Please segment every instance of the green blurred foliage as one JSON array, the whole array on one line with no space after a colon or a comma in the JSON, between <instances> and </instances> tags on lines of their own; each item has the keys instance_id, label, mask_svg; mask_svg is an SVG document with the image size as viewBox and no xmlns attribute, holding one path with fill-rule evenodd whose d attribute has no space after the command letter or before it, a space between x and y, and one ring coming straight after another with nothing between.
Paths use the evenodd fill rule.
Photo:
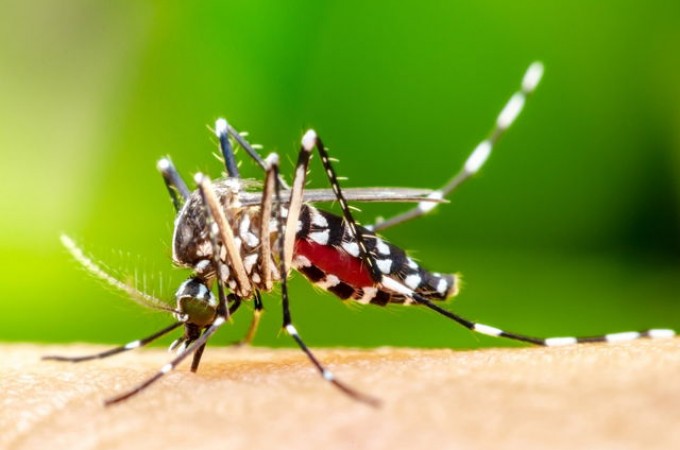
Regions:
<instances>
[{"instance_id":1,"label":"green blurred foliage","mask_svg":"<svg viewBox=\"0 0 680 450\"><path fill-rule=\"evenodd\" d=\"M680 326L680 2L662 1L543 2L539 1L413 2L151 2L5 1L0 4L1 186L0 246L3 258L0 340L124 342L150 333L170 320L162 314L141 309L81 270L59 244L58 235L66 231L118 275L168 299L187 272L170 267L170 252L173 212L154 163L160 156L169 155L187 178L198 169L217 176L221 170L213 155L217 147L209 128L222 115L266 150L281 153L284 171L290 173L301 133L312 125L327 141L349 186L385 185L435 187L445 182L487 132L530 62L539 58L547 65L544 81L480 175L455 194L451 204L424 219L388 231L387 236L434 270L464 273L464 291L449 307L471 318L511 330L542 335L603 332L657 326ZM475 335L419 308L346 305L297 277L292 281L293 313L298 327L311 345L468 347L507 344ZM280 332L280 301L276 291L265 298L266 312L257 345L293 345ZM247 308L215 340L225 342L239 340L249 321ZM367 222L395 208L362 204L361 220ZM312 161L311 186L326 186L318 161ZM247 177L262 177L253 164L245 160L241 168Z\"/></svg>"}]
</instances>

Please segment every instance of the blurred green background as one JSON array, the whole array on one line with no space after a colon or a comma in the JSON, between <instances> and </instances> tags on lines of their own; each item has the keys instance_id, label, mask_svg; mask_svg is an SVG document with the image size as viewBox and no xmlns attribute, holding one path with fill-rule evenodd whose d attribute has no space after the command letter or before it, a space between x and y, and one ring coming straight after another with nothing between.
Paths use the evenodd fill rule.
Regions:
<instances>
[{"instance_id":1,"label":"blurred green background","mask_svg":"<svg viewBox=\"0 0 680 450\"><path fill-rule=\"evenodd\" d=\"M540 335L588 334L651 327L680 327L680 5L679 1L584 1L560 2L483 0L471 2L160 2L29 1L5 0L0 5L0 144L1 152L0 245L3 260L0 341L123 343L149 334L171 320L163 314L142 309L83 271L59 244L59 233L66 232L119 276L137 276L139 286L168 299L188 273L169 264L173 211L154 162L168 153L186 178L200 169L216 177L222 169L212 155L217 146L209 128L220 115L282 158L284 172L290 173L300 137L312 125L328 143L349 186L401 186L436 187L445 182L488 131L501 107L515 90L527 65L538 58L546 64L544 81L480 175L457 192L450 205L421 220L387 231L386 236L433 270L464 274L464 290L448 307L468 317L509 330ZM377 346L468 347L514 344L475 335L422 308L351 306L316 290L297 274L292 282L293 316L299 330L312 346ZM256 345L293 346L280 330L280 300L276 292L265 296L266 311ZM224 343L240 339L250 319L247 307L214 340ZM366 223L395 209L364 204L358 217ZM326 186L318 161L312 161L311 187ZM260 178L260 172L246 160L242 170L247 177Z\"/></svg>"}]
</instances>

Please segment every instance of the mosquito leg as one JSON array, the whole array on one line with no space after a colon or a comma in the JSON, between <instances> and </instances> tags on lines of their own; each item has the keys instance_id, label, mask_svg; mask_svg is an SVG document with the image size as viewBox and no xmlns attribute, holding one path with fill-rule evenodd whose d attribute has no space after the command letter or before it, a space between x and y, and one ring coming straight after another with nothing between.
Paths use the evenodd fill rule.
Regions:
<instances>
[{"instance_id":1,"label":"mosquito leg","mask_svg":"<svg viewBox=\"0 0 680 450\"><path fill-rule=\"evenodd\" d=\"M232 268L239 288L238 295L244 298L249 297L252 291L252 287L237 245L234 236L232 229L210 181L209 177L198 172L194 177L206 208L206 215L211 231L211 236L215 235L214 231L218 232L222 243L226 248L226 255L227 261ZM222 277L220 273L219 249L215 242L213 242L213 263L217 272L218 288L222 289ZM212 224L216 225L217 230L214 230ZM221 293L221 302L224 298Z\"/></svg>"},{"instance_id":2,"label":"mosquito leg","mask_svg":"<svg viewBox=\"0 0 680 450\"><path fill-rule=\"evenodd\" d=\"M260 227L259 232L260 246L259 251L260 273L262 277L261 284L266 292L272 290L272 279L270 233L270 224L272 216L272 204L275 187L276 170L274 170L274 166L278 167L278 156L275 154L269 154L266 160L267 168L260 207Z\"/></svg>"},{"instance_id":3,"label":"mosquito leg","mask_svg":"<svg viewBox=\"0 0 680 450\"><path fill-rule=\"evenodd\" d=\"M200 347L196 350L193 356L191 367L191 372L195 373L198 369L202 356L206 346L207 342ZM240 298L233 294L230 294L227 298L233 302L229 308L227 317L231 317L239 308L242 302ZM190 345L190 342L185 343Z\"/></svg>"},{"instance_id":4,"label":"mosquito leg","mask_svg":"<svg viewBox=\"0 0 680 450\"><path fill-rule=\"evenodd\" d=\"M253 318L250 325L246 335L240 344L246 345L250 345L252 342L257 332L263 311L264 310L260 292L256 291L254 298L254 305Z\"/></svg>"},{"instance_id":5,"label":"mosquito leg","mask_svg":"<svg viewBox=\"0 0 680 450\"><path fill-rule=\"evenodd\" d=\"M579 344L604 342L613 343L628 341L643 338L673 338L676 334L674 330L666 329L652 329L641 331L615 333L591 336L578 337L574 336L568 337L552 337L546 338L529 336L506 331L487 325L471 321L441 307L430 300L423 297L397 281L385 277L382 282L382 286L411 298L416 302L423 305L469 329L478 333L496 337L500 337L542 346L561 346Z\"/></svg>"},{"instance_id":6,"label":"mosquito leg","mask_svg":"<svg viewBox=\"0 0 680 450\"><path fill-rule=\"evenodd\" d=\"M379 406L378 400L353 389L340 381L320 362L304 342L293 324L290 309L287 283L288 263L290 259L285 253L285 243L290 235L296 236L296 226L283 226L282 201L280 193L281 187L278 182L278 166L273 165L277 182L275 187L276 211L276 220L278 232L279 261L281 276L281 288L283 315L283 327L317 369L324 379L352 398L374 406ZM302 190L295 188L301 186L299 182L304 176L311 149L303 140L303 148L298 162L288 215L289 223L294 204L301 202ZM293 197L294 194L301 198Z\"/></svg>"},{"instance_id":7,"label":"mosquito leg","mask_svg":"<svg viewBox=\"0 0 680 450\"><path fill-rule=\"evenodd\" d=\"M347 201L341 189L337 175L331 164L329 155L323 143L314 130L308 130L302 139L303 147L307 152L311 152L315 146L316 147L321 159L322 164L333 191L341 208L346 228L354 239L356 246L355 251L349 251L352 256L358 257L360 256L370 271L373 280L377 282L382 278L382 273L375 260L370 254L365 243L365 236L358 226L353 216ZM295 192L295 184L292 191ZM291 199L291 210L292 208L292 197Z\"/></svg>"},{"instance_id":8,"label":"mosquito leg","mask_svg":"<svg viewBox=\"0 0 680 450\"><path fill-rule=\"evenodd\" d=\"M159 160L157 164L157 168L163 177L165 184L173 203L175 210L178 211L189 196L190 192L187 186L168 157Z\"/></svg>"},{"instance_id":9,"label":"mosquito leg","mask_svg":"<svg viewBox=\"0 0 680 450\"><path fill-rule=\"evenodd\" d=\"M127 392L106 400L104 405L109 406L129 398L140 392L158 380L171 371L185 359L190 355L197 351L200 347L204 346L208 339L223 325L226 320L225 316L218 316L206 331L171 361L163 366L156 374Z\"/></svg>"},{"instance_id":10,"label":"mosquito leg","mask_svg":"<svg viewBox=\"0 0 680 450\"><path fill-rule=\"evenodd\" d=\"M234 342L232 345L236 347L247 346L251 344L257 332L261 318L261 316L264 310L260 292L256 290L253 296L254 306L253 316L250 324L245 336L239 341Z\"/></svg>"},{"instance_id":11,"label":"mosquito leg","mask_svg":"<svg viewBox=\"0 0 680 450\"><path fill-rule=\"evenodd\" d=\"M126 344L97 354L75 357L52 355L42 356L43 360L61 361L74 362L80 362L89 360L106 358L120 353L142 347L148 344L181 326L185 322L179 321L145 338L133 341Z\"/></svg>"},{"instance_id":12,"label":"mosquito leg","mask_svg":"<svg viewBox=\"0 0 680 450\"><path fill-rule=\"evenodd\" d=\"M257 151L254 145L252 145L234 128L224 119L222 118L216 120L215 132L221 143L223 134L226 138L228 134L234 139L265 172L268 170L268 164L265 159L262 158ZM285 183L283 179L279 178L279 180L284 189L288 188L287 184ZM225 164L228 158L225 155Z\"/></svg>"},{"instance_id":13,"label":"mosquito leg","mask_svg":"<svg viewBox=\"0 0 680 450\"><path fill-rule=\"evenodd\" d=\"M294 250L296 236L296 232L303 202L303 193L306 180L308 166L314 144L310 143L309 132L303 137L296 165L293 181L293 185L291 189L285 227L285 235L280 232L279 237L284 237L284 244L281 250L286 259L282 265L287 270L280 275L285 279L291 266ZM281 188L279 181L276 185L276 196L278 204L281 205L279 197ZM279 210L278 217L285 217L285 215ZM278 164L274 170L278 173ZM280 180L277 174L276 180Z\"/></svg>"},{"instance_id":14,"label":"mosquito leg","mask_svg":"<svg viewBox=\"0 0 680 450\"><path fill-rule=\"evenodd\" d=\"M259 237L260 243L258 261L259 259L259 272L262 278L261 285L267 291L271 290L272 286L272 276L270 234L270 224L272 216L272 204L274 196L275 186L275 180L278 174L278 156L275 154L269 154L265 161L267 167L260 209L260 222ZM246 335L237 345L247 345L251 343L257 331L263 310L263 306L259 290L255 290L253 318Z\"/></svg>"},{"instance_id":15,"label":"mosquito leg","mask_svg":"<svg viewBox=\"0 0 680 450\"><path fill-rule=\"evenodd\" d=\"M218 138L220 144L220 148L223 156L228 177L239 178L239 173L233 150L229 138L229 131L228 133L229 125L225 119L217 119L215 126L215 133ZM259 155L255 154L259 160ZM249 148L253 148L249 146Z\"/></svg>"},{"instance_id":16,"label":"mosquito leg","mask_svg":"<svg viewBox=\"0 0 680 450\"><path fill-rule=\"evenodd\" d=\"M205 343L197 349L194 353L190 370L194 373L197 372L203 354L207 343Z\"/></svg>"},{"instance_id":17,"label":"mosquito leg","mask_svg":"<svg viewBox=\"0 0 680 450\"><path fill-rule=\"evenodd\" d=\"M506 104L497 118L494 126L488 137L479 144L468 157L460 171L438 190L432 192L429 197L435 199L441 199L447 196L480 170L490 155L495 145L514 122L521 112L528 96L532 94L539 83L543 73L543 65L539 62L533 62L527 70L523 78L520 90L515 93ZM435 202L420 202L417 206L405 212L379 222L366 228L376 231L380 231L416 218L428 213L439 204Z\"/></svg>"}]
</instances>

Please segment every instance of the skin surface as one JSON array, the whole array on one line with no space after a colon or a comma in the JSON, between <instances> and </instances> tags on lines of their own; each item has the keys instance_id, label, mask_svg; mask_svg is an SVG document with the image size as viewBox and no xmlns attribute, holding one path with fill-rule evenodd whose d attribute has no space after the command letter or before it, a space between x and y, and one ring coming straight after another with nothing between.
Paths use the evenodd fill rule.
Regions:
<instances>
[{"instance_id":1,"label":"skin surface","mask_svg":"<svg viewBox=\"0 0 680 450\"><path fill-rule=\"evenodd\" d=\"M58 448L81 449L176 448L264 449L281 447L302 449L399 448L496 449L571 449L575 448L626 449L680 448L680 382L680 339L554 348L512 348L469 351L400 349L344 350L319 350L317 354L343 382L383 400L380 409L352 401L322 380L299 350L208 347L198 374L189 373L187 363L138 396L110 408L102 407L102 400L140 382L168 361L169 355L163 350L145 349L104 360L76 364L40 361L41 354L79 355L103 350L103 346L73 346L3 345L1 356L0 449Z\"/></svg>"}]
</instances>

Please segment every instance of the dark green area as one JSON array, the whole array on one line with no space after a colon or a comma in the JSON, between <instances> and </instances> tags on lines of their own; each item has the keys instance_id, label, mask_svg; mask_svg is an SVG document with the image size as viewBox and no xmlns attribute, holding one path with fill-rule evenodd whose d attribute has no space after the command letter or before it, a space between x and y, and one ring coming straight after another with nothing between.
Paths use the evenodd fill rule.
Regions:
<instances>
[{"instance_id":1,"label":"dark green area","mask_svg":"<svg viewBox=\"0 0 680 450\"><path fill-rule=\"evenodd\" d=\"M82 271L59 245L59 233L66 232L120 276L132 280L168 300L187 273L169 265L173 211L154 162L168 154L189 181L196 170L219 176L215 139L208 128L222 115L269 151L280 153L284 173L291 174L301 134L314 126L340 161L336 169L349 179L344 185L437 187L448 179L487 132L532 60L542 60L547 68L543 83L480 175L458 191L449 205L426 218L387 232L387 238L408 250L429 269L463 273L465 285L461 295L447 306L470 318L510 330L541 335L589 334L652 327L680 327L680 3L663 1L545 2L536 1L418 2L116 2L10 2L0 7L7 24L0 32L2 187L0 238L3 259L0 340L58 342L76 341L121 343L149 334L171 320L160 313L145 311ZM465 347L506 344L470 333L420 308L348 306L308 285L298 274L292 282L293 314L298 328L311 345ZM265 296L266 312L257 345L293 345L281 332L279 290ZM215 340L225 342L241 339L250 319L245 307ZM390 205L361 205L363 223L396 210ZM311 187L326 186L319 162L311 165ZM245 159L241 168L246 177L261 178L257 168Z\"/></svg>"}]
</instances>

